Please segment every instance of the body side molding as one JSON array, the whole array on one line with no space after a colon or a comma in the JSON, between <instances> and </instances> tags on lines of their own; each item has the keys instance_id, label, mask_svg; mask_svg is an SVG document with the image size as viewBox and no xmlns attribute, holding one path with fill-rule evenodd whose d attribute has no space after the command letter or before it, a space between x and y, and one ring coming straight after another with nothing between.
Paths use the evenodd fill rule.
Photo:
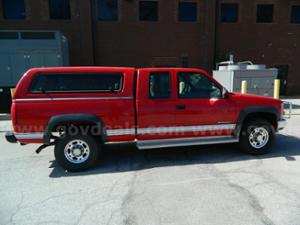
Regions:
<instances>
[{"instance_id":1,"label":"body side molding","mask_svg":"<svg viewBox=\"0 0 300 225\"><path fill-rule=\"evenodd\" d=\"M235 138L236 137L229 135L231 136L214 136L206 137L188 138L184 138L164 139L159 139L151 140L137 141L137 148L141 150L144 149L150 149L168 147L178 147L183 146L202 145L215 144L228 143L237 143L239 140Z\"/></svg>"}]
</instances>

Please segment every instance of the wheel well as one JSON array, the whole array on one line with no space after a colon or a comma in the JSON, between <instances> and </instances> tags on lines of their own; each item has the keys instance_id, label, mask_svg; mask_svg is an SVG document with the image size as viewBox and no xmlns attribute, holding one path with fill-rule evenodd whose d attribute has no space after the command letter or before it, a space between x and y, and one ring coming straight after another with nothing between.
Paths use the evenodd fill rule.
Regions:
<instances>
[{"instance_id":1,"label":"wheel well","mask_svg":"<svg viewBox=\"0 0 300 225\"><path fill-rule=\"evenodd\" d=\"M251 113L247 115L243 122L243 124L245 124L250 121L259 119L263 119L267 121L272 124L275 129L277 129L277 117L274 113L262 112L259 112L255 113Z\"/></svg>"},{"instance_id":2,"label":"wheel well","mask_svg":"<svg viewBox=\"0 0 300 225\"><path fill-rule=\"evenodd\" d=\"M90 122L81 122L77 121L75 122L65 122L56 124L51 131L51 135L52 134L59 132L64 132L68 133L72 135L82 134L87 135L91 135L91 136L99 138L103 142L105 142L105 135L103 135L103 130L102 126L101 129L96 123Z\"/></svg>"},{"instance_id":3,"label":"wheel well","mask_svg":"<svg viewBox=\"0 0 300 225\"><path fill-rule=\"evenodd\" d=\"M104 142L106 139L106 132L103 130L104 128L103 122L100 120L102 119L97 116L92 114L66 114L62 115L59 115L51 117L48 122L45 128L44 137L44 143L49 144L51 138L56 138L54 137L53 137L53 133L57 132L58 127L64 127L65 131L68 128L72 127L74 132L74 128L76 129L80 128L81 129L77 130L77 135L81 130L82 132L81 133L85 132L87 134L95 136L101 136L101 138ZM74 134L75 136L75 131Z\"/></svg>"}]
</instances>

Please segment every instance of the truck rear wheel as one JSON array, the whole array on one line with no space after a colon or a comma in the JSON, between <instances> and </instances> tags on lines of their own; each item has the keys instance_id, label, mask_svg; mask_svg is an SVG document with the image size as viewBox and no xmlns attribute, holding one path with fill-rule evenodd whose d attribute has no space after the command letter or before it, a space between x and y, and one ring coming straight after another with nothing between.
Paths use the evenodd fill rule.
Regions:
<instances>
[{"instance_id":1,"label":"truck rear wheel","mask_svg":"<svg viewBox=\"0 0 300 225\"><path fill-rule=\"evenodd\" d=\"M99 145L94 137L89 135L76 135L74 136L68 135L62 139L58 139L54 151L55 157L60 166L69 171L83 171L88 169L94 166L97 160L100 149L100 145Z\"/></svg>"},{"instance_id":2,"label":"truck rear wheel","mask_svg":"<svg viewBox=\"0 0 300 225\"><path fill-rule=\"evenodd\" d=\"M241 150L247 153L255 155L259 155L268 153L271 149L273 145L274 141L274 135L275 131L273 126L267 121L262 119L255 119L257 120L253 120L246 122L242 129L240 139L240 144Z\"/></svg>"}]
</instances>

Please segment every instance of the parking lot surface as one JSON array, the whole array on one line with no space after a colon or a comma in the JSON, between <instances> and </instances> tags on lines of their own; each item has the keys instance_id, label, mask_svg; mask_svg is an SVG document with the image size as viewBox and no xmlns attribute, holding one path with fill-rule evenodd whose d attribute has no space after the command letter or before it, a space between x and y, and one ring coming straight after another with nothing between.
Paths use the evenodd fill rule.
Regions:
<instances>
[{"instance_id":1,"label":"parking lot surface","mask_svg":"<svg viewBox=\"0 0 300 225\"><path fill-rule=\"evenodd\" d=\"M214 225L218 224L239 225L257 224L274 225L296 225L300 223L300 116L293 116L288 123L288 127L277 136L277 141L273 151L265 156L251 156L241 153L235 145L196 146L192 147L140 151L131 145L115 146L106 149L96 168L86 172L78 173L69 173L62 170L54 161L53 148L46 149L38 155L33 151L39 146L33 145L22 146L6 143L2 133L0 133L0 224L35 225L53 224L116 225Z\"/></svg>"}]
</instances>

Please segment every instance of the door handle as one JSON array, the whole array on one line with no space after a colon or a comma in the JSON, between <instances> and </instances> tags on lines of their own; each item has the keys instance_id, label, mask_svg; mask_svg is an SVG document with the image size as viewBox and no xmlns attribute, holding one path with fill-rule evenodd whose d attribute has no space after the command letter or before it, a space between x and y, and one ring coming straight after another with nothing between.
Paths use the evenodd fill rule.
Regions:
<instances>
[{"instance_id":1,"label":"door handle","mask_svg":"<svg viewBox=\"0 0 300 225\"><path fill-rule=\"evenodd\" d=\"M186 109L186 106L184 105L176 105L176 109L178 110L182 110Z\"/></svg>"}]
</instances>

